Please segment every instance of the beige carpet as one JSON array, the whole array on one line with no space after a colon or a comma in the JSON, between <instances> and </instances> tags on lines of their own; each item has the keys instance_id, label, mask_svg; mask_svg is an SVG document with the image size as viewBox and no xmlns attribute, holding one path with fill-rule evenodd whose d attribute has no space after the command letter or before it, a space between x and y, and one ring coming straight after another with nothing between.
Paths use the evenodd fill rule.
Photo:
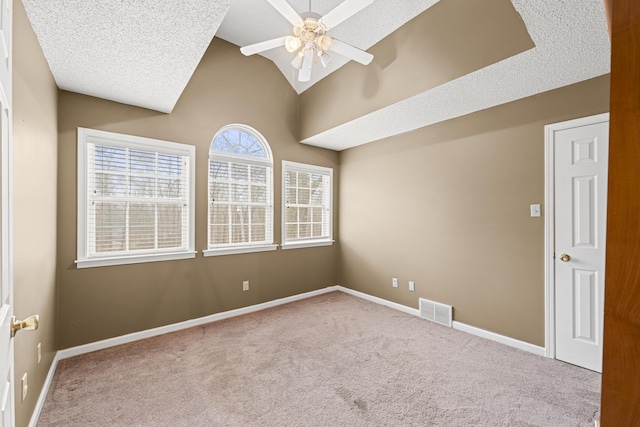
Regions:
<instances>
[{"instance_id":1,"label":"beige carpet","mask_svg":"<svg viewBox=\"0 0 640 427\"><path fill-rule=\"evenodd\" d=\"M335 292L267 310L121 346L61 361L39 421L39 426L591 426L600 396L600 374L524 352L445 327L341 293Z\"/></svg>"}]
</instances>

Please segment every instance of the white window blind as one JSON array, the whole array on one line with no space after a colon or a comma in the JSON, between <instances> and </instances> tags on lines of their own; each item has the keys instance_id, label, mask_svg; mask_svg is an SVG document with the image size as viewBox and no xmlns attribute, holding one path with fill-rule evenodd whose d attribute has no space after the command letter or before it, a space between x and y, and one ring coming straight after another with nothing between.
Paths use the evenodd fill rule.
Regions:
<instances>
[{"instance_id":1,"label":"white window blind","mask_svg":"<svg viewBox=\"0 0 640 427\"><path fill-rule=\"evenodd\" d=\"M332 169L323 167L283 161L283 248L292 247L301 247L332 243Z\"/></svg>"},{"instance_id":2,"label":"white window blind","mask_svg":"<svg viewBox=\"0 0 640 427\"><path fill-rule=\"evenodd\" d=\"M181 144L79 128L78 133L79 188L78 219L78 267L150 261L194 256L193 225L194 147Z\"/></svg>"},{"instance_id":3,"label":"white window blind","mask_svg":"<svg viewBox=\"0 0 640 427\"><path fill-rule=\"evenodd\" d=\"M221 129L215 136L211 145L209 163L209 217L208 250L205 255L219 255L267 250L274 250L273 239L273 170L271 150L265 139L255 130L245 125L229 125Z\"/></svg>"}]
</instances>

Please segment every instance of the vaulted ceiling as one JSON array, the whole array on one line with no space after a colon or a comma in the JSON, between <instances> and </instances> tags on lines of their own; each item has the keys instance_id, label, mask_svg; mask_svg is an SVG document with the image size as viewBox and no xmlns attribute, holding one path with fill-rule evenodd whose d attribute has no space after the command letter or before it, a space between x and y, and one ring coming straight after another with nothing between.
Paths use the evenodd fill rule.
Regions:
<instances>
[{"instance_id":1,"label":"vaulted ceiling","mask_svg":"<svg viewBox=\"0 0 640 427\"><path fill-rule=\"evenodd\" d=\"M375 0L371 5L332 30L332 36L374 54L375 60L367 67L334 55L327 69L314 65L311 82L299 83L290 56L283 48L269 50L262 55L273 61L301 98L301 142L331 149L342 150L609 73L610 49L602 0L492 0L493 6L475 10L471 21L466 6L458 0ZM177 2L165 0L76 0L54 1L23 0L28 15L58 86L63 89L168 113L172 110L214 36L241 46L289 34L292 26L264 0L188 0ZM324 15L342 0L289 0L298 13L312 12ZM447 21L471 49L463 55L464 45L442 43L448 25L438 25L438 19ZM507 14L514 25L503 25L504 19L496 18L498 12ZM424 26L441 27L441 33L431 32ZM340 108L351 99L357 102L351 108ZM372 80L389 88L386 92L372 84ZM485 52L473 59L473 48ZM476 47L477 40L486 40L485 45Z\"/></svg>"},{"instance_id":2,"label":"vaulted ceiling","mask_svg":"<svg viewBox=\"0 0 640 427\"><path fill-rule=\"evenodd\" d=\"M331 35L354 46L366 50L433 5L439 0L403 0L399 8L397 0L375 0L372 4L331 30ZM215 35L236 45L242 46L291 34L291 24L283 17L265 0L235 0ZM346 58L332 54L332 59L326 70L320 66L314 67L311 80L303 84L297 80L298 73L291 65L292 55L282 48L267 51L262 55L273 61L297 92L301 93L348 62ZM345 0L287 0L299 14L311 12L323 16Z\"/></svg>"}]
</instances>

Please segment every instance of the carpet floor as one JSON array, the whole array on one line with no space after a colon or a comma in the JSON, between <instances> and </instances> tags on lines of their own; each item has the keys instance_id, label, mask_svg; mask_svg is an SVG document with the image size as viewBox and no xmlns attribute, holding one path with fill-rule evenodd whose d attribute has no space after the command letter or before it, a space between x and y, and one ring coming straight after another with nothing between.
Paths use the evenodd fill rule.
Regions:
<instances>
[{"instance_id":1,"label":"carpet floor","mask_svg":"<svg viewBox=\"0 0 640 427\"><path fill-rule=\"evenodd\" d=\"M592 426L600 398L600 375L588 370L525 352L461 332L339 292L335 292L261 311L83 355L60 361L39 420L38 426L555 426Z\"/></svg>"}]
</instances>

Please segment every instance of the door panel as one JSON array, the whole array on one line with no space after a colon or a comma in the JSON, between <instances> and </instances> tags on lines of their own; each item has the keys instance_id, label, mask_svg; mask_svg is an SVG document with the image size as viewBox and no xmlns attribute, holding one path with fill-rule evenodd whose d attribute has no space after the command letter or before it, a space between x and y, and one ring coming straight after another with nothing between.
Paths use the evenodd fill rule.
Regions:
<instances>
[{"instance_id":1,"label":"door panel","mask_svg":"<svg viewBox=\"0 0 640 427\"><path fill-rule=\"evenodd\" d=\"M555 255L556 347L556 358L574 364L600 372L602 368L602 342L604 295L604 276L608 150L608 121L557 131L554 139L555 161Z\"/></svg>"},{"instance_id":2,"label":"door panel","mask_svg":"<svg viewBox=\"0 0 640 427\"><path fill-rule=\"evenodd\" d=\"M12 64L11 59L11 14L12 0L0 0L0 409L0 427L12 427L15 421L14 416L13 357L13 342L10 331L13 312L11 261L10 253L11 249L10 198L9 164L11 129L11 98L12 82L11 70Z\"/></svg>"},{"instance_id":3,"label":"door panel","mask_svg":"<svg viewBox=\"0 0 640 427\"><path fill-rule=\"evenodd\" d=\"M585 176L581 177L573 177L573 190L572 194L573 198L574 219L573 230L573 247L579 246L583 248L596 248L596 234L597 228L595 223L596 215L595 209L597 202L595 191L597 184L597 176Z\"/></svg>"},{"instance_id":4,"label":"door panel","mask_svg":"<svg viewBox=\"0 0 640 427\"><path fill-rule=\"evenodd\" d=\"M585 270L574 270L573 287L574 308L573 317L574 331L573 338L585 341L589 343L597 344L596 324L597 314L597 303L596 294L598 286L597 280L598 272Z\"/></svg>"},{"instance_id":5,"label":"door panel","mask_svg":"<svg viewBox=\"0 0 640 427\"><path fill-rule=\"evenodd\" d=\"M12 0L0 0L0 80L4 82L10 82L11 58L11 24ZM4 87L6 99L10 102L12 88L11 84L5 84Z\"/></svg>"},{"instance_id":6,"label":"door panel","mask_svg":"<svg viewBox=\"0 0 640 427\"><path fill-rule=\"evenodd\" d=\"M8 250L9 252L7 197L8 186L7 177L5 172L7 164L9 129L9 111L3 89L0 83L0 141L1 145L0 158L0 236L1 240L0 251L0 361L0 419L2 427L12 426L13 413L13 392L12 388L13 376L13 343L10 332L11 322L13 314L12 299L12 286L9 271L9 263Z\"/></svg>"}]
</instances>

